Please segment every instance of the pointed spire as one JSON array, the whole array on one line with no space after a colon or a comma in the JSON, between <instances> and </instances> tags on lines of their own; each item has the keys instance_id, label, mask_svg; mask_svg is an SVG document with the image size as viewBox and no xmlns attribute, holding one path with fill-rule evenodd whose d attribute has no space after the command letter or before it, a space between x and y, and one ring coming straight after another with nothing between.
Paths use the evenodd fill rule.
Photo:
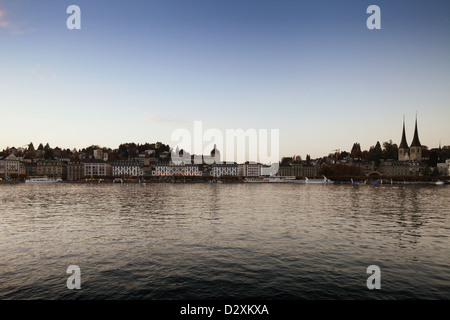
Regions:
<instances>
[{"instance_id":1,"label":"pointed spire","mask_svg":"<svg viewBox=\"0 0 450 320\"><path fill-rule=\"evenodd\" d=\"M417 118L417 114L416 112L415 128L414 137L412 142L411 147L421 147L421 146L418 135Z\"/></svg>"},{"instance_id":2,"label":"pointed spire","mask_svg":"<svg viewBox=\"0 0 450 320\"><path fill-rule=\"evenodd\" d=\"M399 148L400 149L408 149L408 145L406 140L405 127L405 116L404 114L403 121L403 129L401 142Z\"/></svg>"}]
</instances>

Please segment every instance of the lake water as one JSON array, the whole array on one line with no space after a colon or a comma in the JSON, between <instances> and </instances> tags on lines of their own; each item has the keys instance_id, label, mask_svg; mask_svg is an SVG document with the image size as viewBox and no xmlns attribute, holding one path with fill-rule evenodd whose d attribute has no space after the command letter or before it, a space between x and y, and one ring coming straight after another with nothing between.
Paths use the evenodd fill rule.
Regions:
<instances>
[{"instance_id":1,"label":"lake water","mask_svg":"<svg viewBox=\"0 0 450 320\"><path fill-rule=\"evenodd\" d=\"M35 185L22 184L18 185L0 185L0 299L300 299L450 299L450 186L396 185L360 185L232 184L135 184L114 185L90 184L61 184ZM77 265L81 270L81 290L69 290L66 286L68 265ZM375 264L381 269L381 289L368 290L366 268Z\"/></svg>"}]
</instances>

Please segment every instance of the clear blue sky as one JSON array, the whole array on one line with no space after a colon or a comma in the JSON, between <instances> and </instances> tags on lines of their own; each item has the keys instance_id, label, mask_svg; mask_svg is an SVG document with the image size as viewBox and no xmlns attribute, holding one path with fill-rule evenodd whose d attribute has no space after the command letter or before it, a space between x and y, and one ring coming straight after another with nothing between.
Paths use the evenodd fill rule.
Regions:
<instances>
[{"instance_id":1,"label":"clear blue sky","mask_svg":"<svg viewBox=\"0 0 450 320\"><path fill-rule=\"evenodd\" d=\"M48 142L52 147L81 148L94 144L115 148L122 142L162 142L171 144L171 132L177 128L192 129L194 120L202 120L204 128L280 129L280 156L296 155L317 157L331 153L333 149L350 150L355 141L364 149L390 139L400 144L403 114L405 114L408 144L412 140L416 110L418 114L420 140L426 146L450 145L450 1L310 0L285 1L249 0L106 1L100 0L42 1L17 0L0 2L0 148ZM366 28L367 6L375 4L381 8L381 30L370 30ZM68 30L66 9L71 3L81 7L81 30Z\"/></svg>"}]
</instances>

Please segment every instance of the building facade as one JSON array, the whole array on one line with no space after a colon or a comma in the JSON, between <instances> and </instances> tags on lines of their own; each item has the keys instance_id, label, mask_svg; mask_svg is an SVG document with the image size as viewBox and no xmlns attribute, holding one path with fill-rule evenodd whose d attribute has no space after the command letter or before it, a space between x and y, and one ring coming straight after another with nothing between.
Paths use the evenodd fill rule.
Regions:
<instances>
[{"instance_id":1,"label":"building facade","mask_svg":"<svg viewBox=\"0 0 450 320\"><path fill-rule=\"evenodd\" d=\"M14 154L10 154L1 160L0 169L2 177L8 179L12 176L19 176L20 161L19 160Z\"/></svg>"},{"instance_id":2,"label":"building facade","mask_svg":"<svg viewBox=\"0 0 450 320\"><path fill-rule=\"evenodd\" d=\"M233 176L238 176L238 165L235 163L215 163L211 165L211 173L210 173L212 177Z\"/></svg>"},{"instance_id":3,"label":"building facade","mask_svg":"<svg viewBox=\"0 0 450 320\"><path fill-rule=\"evenodd\" d=\"M112 175L112 165L106 162L106 161L95 159L91 159L89 160L85 160L84 163L84 176L85 178L106 177L111 177Z\"/></svg>"},{"instance_id":4,"label":"building facade","mask_svg":"<svg viewBox=\"0 0 450 320\"><path fill-rule=\"evenodd\" d=\"M261 176L262 164L258 163L246 162L246 163L238 165L238 175L241 177L257 177Z\"/></svg>"},{"instance_id":5,"label":"building facade","mask_svg":"<svg viewBox=\"0 0 450 320\"><path fill-rule=\"evenodd\" d=\"M61 179L63 175L63 166L61 162L56 160L42 160L37 162L36 168L36 172L38 176L45 176L57 178Z\"/></svg>"},{"instance_id":6,"label":"building facade","mask_svg":"<svg viewBox=\"0 0 450 320\"><path fill-rule=\"evenodd\" d=\"M188 164L180 163L182 164L166 163L155 164L154 176L201 176L200 166L196 164Z\"/></svg>"},{"instance_id":7,"label":"building facade","mask_svg":"<svg viewBox=\"0 0 450 320\"><path fill-rule=\"evenodd\" d=\"M400 176L419 175L421 167L419 162L417 160L399 161L390 160L386 160L381 162L377 169L377 171L383 175L388 176Z\"/></svg>"},{"instance_id":8,"label":"building facade","mask_svg":"<svg viewBox=\"0 0 450 320\"><path fill-rule=\"evenodd\" d=\"M313 178L318 176L319 168L316 166L311 164L309 165L304 164L300 162L294 161L293 162L286 164L280 164L277 176L288 177L294 177L292 176L299 177L304 177Z\"/></svg>"},{"instance_id":9,"label":"building facade","mask_svg":"<svg viewBox=\"0 0 450 320\"><path fill-rule=\"evenodd\" d=\"M67 180L70 181L80 181L84 176L84 164L80 161L71 161L67 166Z\"/></svg>"},{"instance_id":10,"label":"building facade","mask_svg":"<svg viewBox=\"0 0 450 320\"><path fill-rule=\"evenodd\" d=\"M26 164L25 162L26 175L29 176L37 176L37 163L35 162L27 162Z\"/></svg>"},{"instance_id":11,"label":"building facade","mask_svg":"<svg viewBox=\"0 0 450 320\"><path fill-rule=\"evenodd\" d=\"M112 162L112 166L113 174L114 177L137 177L142 175L140 165L138 161L128 160L118 160L120 161L116 161Z\"/></svg>"}]
</instances>

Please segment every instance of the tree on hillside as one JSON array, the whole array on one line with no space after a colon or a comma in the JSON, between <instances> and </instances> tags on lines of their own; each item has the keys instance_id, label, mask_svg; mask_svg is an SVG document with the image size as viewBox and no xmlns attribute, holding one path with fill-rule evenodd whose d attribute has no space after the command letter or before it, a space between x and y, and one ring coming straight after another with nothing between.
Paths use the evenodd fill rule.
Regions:
<instances>
[{"instance_id":1,"label":"tree on hillside","mask_svg":"<svg viewBox=\"0 0 450 320\"><path fill-rule=\"evenodd\" d=\"M25 153L25 159L30 159L32 160L36 158L37 154L35 150L33 149L34 150L30 150Z\"/></svg>"},{"instance_id":2,"label":"tree on hillside","mask_svg":"<svg viewBox=\"0 0 450 320\"><path fill-rule=\"evenodd\" d=\"M398 160L398 148L397 144L393 143L392 140L389 140L389 142L385 142L383 143L382 158L388 160L386 159Z\"/></svg>"},{"instance_id":3,"label":"tree on hillside","mask_svg":"<svg viewBox=\"0 0 450 320\"><path fill-rule=\"evenodd\" d=\"M436 151L432 150L429 154L428 166L431 167L436 167L438 162L438 155Z\"/></svg>"},{"instance_id":4,"label":"tree on hillside","mask_svg":"<svg viewBox=\"0 0 450 320\"><path fill-rule=\"evenodd\" d=\"M448 159L450 159L450 146L444 146L443 148L442 146L440 158L440 162L444 162Z\"/></svg>"},{"instance_id":5,"label":"tree on hillside","mask_svg":"<svg viewBox=\"0 0 450 320\"><path fill-rule=\"evenodd\" d=\"M352 158L355 159L363 158L362 157L362 153L361 148L359 143L354 143L353 145L350 153Z\"/></svg>"},{"instance_id":6,"label":"tree on hillside","mask_svg":"<svg viewBox=\"0 0 450 320\"><path fill-rule=\"evenodd\" d=\"M283 165L288 165L292 160L292 158L288 157L283 157L280 164Z\"/></svg>"},{"instance_id":7,"label":"tree on hillside","mask_svg":"<svg viewBox=\"0 0 450 320\"><path fill-rule=\"evenodd\" d=\"M378 166L382 157L382 150L381 145L379 141L378 140L374 148L374 155L373 153L375 165Z\"/></svg>"},{"instance_id":8,"label":"tree on hillside","mask_svg":"<svg viewBox=\"0 0 450 320\"><path fill-rule=\"evenodd\" d=\"M47 143L45 147L44 148L44 159L47 160L53 160L54 158L54 156L53 149L51 149L48 143Z\"/></svg>"}]
</instances>

